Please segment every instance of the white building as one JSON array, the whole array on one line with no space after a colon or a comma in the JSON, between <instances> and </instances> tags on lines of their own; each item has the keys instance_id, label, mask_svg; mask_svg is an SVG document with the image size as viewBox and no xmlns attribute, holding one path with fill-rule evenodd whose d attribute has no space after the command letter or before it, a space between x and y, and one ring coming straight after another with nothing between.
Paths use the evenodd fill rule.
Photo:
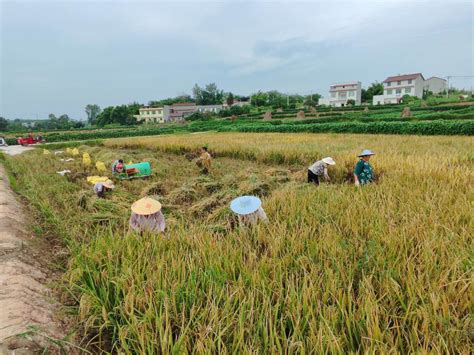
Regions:
<instances>
[{"instance_id":1,"label":"white building","mask_svg":"<svg viewBox=\"0 0 474 355\"><path fill-rule=\"evenodd\" d=\"M329 91L329 98L324 99L324 98L319 99L319 105L324 105L336 107L342 107L347 106L348 100L354 100L356 106L361 104L361 82L357 81L355 82L351 82L339 84L331 84Z\"/></svg>"},{"instance_id":2,"label":"white building","mask_svg":"<svg viewBox=\"0 0 474 355\"><path fill-rule=\"evenodd\" d=\"M425 80L425 89L430 91L434 94L436 94L443 93L447 88L447 81L444 79L437 77L430 77L429 79Z\"/></svg>"},{"instance_id":3,"label":"white building","mask_svg":"<svg viewBox=\"0 0 474 355\"><path fill-rule=\"evenodd\" d=\"M373 105L394 104L398 104L403 96L406 95L414 96L422 98L425 79L421 73L415 73L413 74L408 74L389 77L383 81L384 91L383 95L374 95L373 100Z\"/></svg>"},{"instance_id":4,"label":"white building","mask_svg":"<svg viewBox=\"0 0 474 355\"><path fill-rule=\"evenodd\" d=\"M421 73L415 73L411 74L407 74L389 77L383 81L384 91L383 95L374 95L373 100L373 105L396 104L400 103L403 96L406 95L422 98L424 90L431 91L435 94L442 92L446 89L446 80L440 78L434 77L425 80Z\"/></svg>"},{"instance_id":5,"label":"white building","mask_svg":"<svg viewBox=\"0 0 474 355\"><path fill-rule=\"evenodd\" d=\"M199 105L195 107L197 107L197 111L201 113L216 113L220 112L223 108L223 105Z\"/></svg>"},{"instance_id":6,"label":"white building","mask_svg":"<svg viewBox=\"0 0 474 355\"><path fill-rule=\"evenodd\" d=\"M142 122L143 121L146 123L163 123L164 121L163 108L161 107L144 107L139 109L139 115L135 115L134 117L136 118L138 122Z\"/></svg>"}]
</instances>

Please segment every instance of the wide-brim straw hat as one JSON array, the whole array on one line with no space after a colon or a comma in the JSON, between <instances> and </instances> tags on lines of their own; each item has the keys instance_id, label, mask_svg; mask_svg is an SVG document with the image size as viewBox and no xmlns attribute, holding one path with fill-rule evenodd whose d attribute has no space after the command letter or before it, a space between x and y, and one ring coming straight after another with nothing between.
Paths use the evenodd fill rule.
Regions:
<instances>
[{"instance_id":1,"label":"wide-brim straw hat","mask_svg":"<svg viewBox=\"0 0 474 355\"><path fill-rule=\"evenodd\" d=\"M368 149L364 149L361 154L358 155L358 157L368 156L375 155L375 153Z\"/></svg>"},{"instance_id":2,"label":"wide-brim straw hat","mask_svg":"<svg viewBox=\"0 0 474 355\"><path fill-rule=\"evenodd\" d=\"M327 164L330 165L335 165L336 163L333 158L329 157L325 157L327 158L323 158L322 161Z\"/></svg>"},{"instance_id":3,"label":"wide-brim straw hat","mask_svg":"<svg viewBox=\"0 0 474 355\"><path fill-rule=\"evenodd\" d=\"M161 203L154 199L147 197L145 197L133 203L131 207L131 210L135 213L139 215L150 215L156 213L160 211L162 207Z\"/></svg>"},{"instance_id":4,"label":"wide-brim straw hat","mask_svg":"<svg viewBox=\"0 0 474 355\"><path fill-rule=\"evenodd\" d=\"M241 196L231 201L230 205L230 209L234 212L240 215L246 215L254 212L259 209L262 203L260 199L258 197L252 196Z\"/></svg>"},{"instance_id":5,"label":"wide-brim straw hat","mask_svg":"<svg viewBox=\"0 0 474 355\"><path fill-rule=\"evenodd\" d=\"M113 180L105 180L107 181L103 182L103 186L105 186L105 187L110 189L114 189L115 187L112 181Z\"/></svg>"}]
</instances>

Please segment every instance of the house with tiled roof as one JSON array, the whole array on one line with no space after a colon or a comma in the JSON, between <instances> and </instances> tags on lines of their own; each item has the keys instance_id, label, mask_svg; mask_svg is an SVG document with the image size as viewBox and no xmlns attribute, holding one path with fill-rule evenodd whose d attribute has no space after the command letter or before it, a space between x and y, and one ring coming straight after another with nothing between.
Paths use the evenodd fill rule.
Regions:
<instances>
[{"instance_id":1,"label":"house with tiled roof","mask_svg":"<svg viewBox=\"0 0 474 355\"><path fill-rule=\"evenodd\" d=\"M172 105L164 105L163 110L164 122L172 122L183 121L186 117L191 115L197 112L201 113L205 113L216 114L223 109L223 105L197 105L191 101L186 103L176 103Z\"/></svg>"},{"instance_id":2,"label":"house with tiled roof","mask_svg":"<svg viewBox=\"0 0 474 355\"><path fill-rule=\"evenodd\" d=\"M384 90L383 95L374 95L373 100L373 105L396 104L400 103L403 96L406 95L422 98L424 90L428 90L434 93L439 93L445 90L446 86L446 80L433 77L427 80L426 81L421 73L413 73L411 74L406 74L387 77L383 82Z\"/></svg>"}]
</instances>

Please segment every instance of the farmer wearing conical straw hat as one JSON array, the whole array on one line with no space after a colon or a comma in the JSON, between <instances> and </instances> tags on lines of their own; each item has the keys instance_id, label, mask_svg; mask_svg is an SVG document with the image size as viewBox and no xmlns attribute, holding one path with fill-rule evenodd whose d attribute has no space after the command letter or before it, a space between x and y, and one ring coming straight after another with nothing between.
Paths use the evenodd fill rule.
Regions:
<instances>
[{"instance_id":1,"label":"farmer wearing conical straw hat","mask_svg":"<svg viewBox=\"0 0 474 355\"><path fill-rule=\"evenodd\" d=\"M105 198L105 192L109 191L114 189L115 187L112 181L111 180L107 180L104 182L98 182L93 186L94 193L96 193L99 198Z\"/></svg>"},{"instance_id":2,"label":"farmer wearing conical straw hat","mask_svg":"<svg viewBox=\"0 0 474 355\"><path fill-rule=\"evenodd\" d=\"M361 154L357 156L361 159L357 163L354 170L354 175L355 185L358 186L368 184L374 181L374 175L373 168L369 162L371 156L376 154L372 152L372 151L368 149L364 149Z\"/></svg>"},{"instance_id":3,"label":"farmer wearing conical straw hat","mask_svg":"<svg viewBox=\"0 0 474 355\"><path fill-rule=\"evenodd\" d=\"M326 157L321 160L317 161L308 168L308 183L314 183L318 186L320 182L320 178L323 177L326 181L330 181L330 177L329 177L327 169L329 165L334 165L336 164L332 157Z\"/></svg>"},{"instance_id":4,"label":"farmer wearing conical straw hat","mask_svg":"<svg viewBox=\"0 0 474 355\"><path fill-rule=\"evenodd\" d=\"M259 221L267 223L268 222L268 218L265 212L261 206L262 204L261 200L255 196L241 196L231 201L230 206L231 210L238 215L239 221L239 226L251 226L255 224Z\"/></svg>"},{"instance_id":5,"label":"farmer wearing conical straw hat","mask_svg":"<svg viewBox=\"0 0 474 355\"><path fill-rule=\"evenodd\" d=\"M161 211L162 207L161 203L154 199L149 197L145 197L133 203L131 207L132 213L129 222L130 227L141 234L146 232L155 233L163 233L165 229L165 218Z\"/></svg>"}]
</instances>

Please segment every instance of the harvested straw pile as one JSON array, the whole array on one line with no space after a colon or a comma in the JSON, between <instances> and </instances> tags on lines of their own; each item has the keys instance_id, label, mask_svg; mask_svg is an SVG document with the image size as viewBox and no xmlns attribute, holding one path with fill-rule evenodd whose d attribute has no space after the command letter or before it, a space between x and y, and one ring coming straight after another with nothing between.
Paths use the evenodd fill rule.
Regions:
<instances>
[{"instance_id":1,"label":"harvested straw pile","mask_svg":"<svg viewBox=\"0 0 474 355\"><path fill-rule=\"evenodd\" d=\"M192 203L192 202L196 201L198 195L197 191L193 188L188 186L182 186L180 187L175 189L171 191L168 197L170 202L170 203L179 205Z\"/></svg>"},{"instance_id":2,"label":"harvested straw pile","mask_svg":"<svg viewBox=\"0 0 474 355\"><path fill-rule=\"evenodd\" d=\"M197 152L189 152L184 154L185 159L188 159L186 160L191 161L199 157L199 153Z\"/></svg>"},{"instance_id":3,"label":"harvested straw pile","mask_svg":"<svg viewBox=\"0 0 474 355\"><path fill-rule=\"evenodd\" d=\"M196 217L203 217L208 215L216 208L222 203L222 201L219 196L215 195L213 195L208 197L201 200L192 206L190 210L193 216Z\"/></svg>"},{"instance_id":4,"label":"harvested straw pile","mask_svg":"<svg viewBox=\"0 0 474 355\"><path fill-rule=\"evenodd\" d=\"M268 111L269 112L265 112L263 116L263 120L267 121L272 119L272 113Z\"/></svg>"},{"instance_id":5,"label":"harvested straw pile","mask_svg":"<svg viewBox=\"0 0 474 355\"><path fill-rule=\"evenodd\" d=\"M86 178L89 174L85 172L73 172L69 174L67 174L65 175L68 180L69 181L75 183L81 180L85 180Z\"/></svg>"},{"instance_id":6,"label":"harvested straw pile","mask_svg":"<svg viewBox=\"0 0 474 355\"><path fill-rule=\"evenodd\" d=\"M412 114L410 109L407 105L407 107L405 107L401 113L401 118L407 118L412 116Z\"/></svg>"},{"instance_id":7,"label":"harvested straw pile","mask_svg":"<svg viewBox=\"0 0 474 355\"><path fill-rule=\"evenodd\" d=\"M255 182L244 181L244 182L240 184L239 189L240 190L242 195L255 195L261 197L269 195L271 191L271 187L269 183L264 181L253 181Z\"/></svg>"},{"instance_id":8,"label":"harvested straw pile","mask_svg":"<svg viewBox=\"0 0 474 355\"><path fill-rule=\"evenodd\" d=\"M167 192L163 182L159 181L161 182L157 182L145 187L143 190L141 195L147 196L152 195L164 196Z\"/></svg>"},{"instance_id":9,"label":"harvested straw pile","mask_svg":"<svg viewBox=\"0 0 474 355\"><path fill-rule=\"evenodd\" d=\"M264 172L264 175L268 177L270 179L275 182L280 183L288 182L290 179L289 173L290 174L289 170L277 168L270 168Z\"/></svg>"}]
</instances>

